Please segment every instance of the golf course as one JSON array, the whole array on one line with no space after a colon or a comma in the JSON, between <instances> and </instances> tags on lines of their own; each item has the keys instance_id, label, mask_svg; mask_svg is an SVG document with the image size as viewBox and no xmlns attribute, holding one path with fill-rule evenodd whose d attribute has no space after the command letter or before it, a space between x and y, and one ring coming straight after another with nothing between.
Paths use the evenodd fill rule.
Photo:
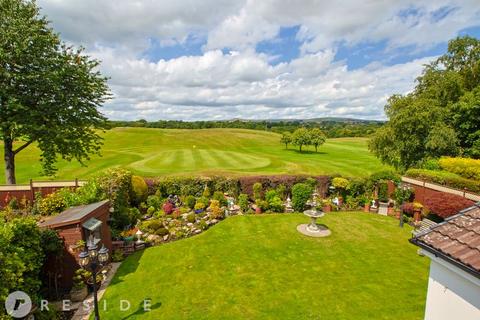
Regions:
<instances>
[{"instance_id":1,"label":"golf course","mask_svg":"<svg viewBox=\"0 0 480 320\"><path fill-rule=\"evenodd\" d=\"M337 173L347 176L362 176L385 167L367 150L367 138L347 138L329 139L315 152L313 147L305 147L301 153L294 145L286 148L280 141L280 135L271 132L241 129L201 129L197 130L179 129L115 128L102 133L104 144L101 150L101 156L94 155L83 166L76 161L68 162L59 158L57 176L47 177L41 175L40 152L33 144L16 156L17 181L24 184L31 178L38 180L86 178L104 169L115 167L121 167L143 176L188 175L246 175L269 174L305 174L316 175ZM0 183L5 183L3 175Z\"/></svg>"}]
</instances>

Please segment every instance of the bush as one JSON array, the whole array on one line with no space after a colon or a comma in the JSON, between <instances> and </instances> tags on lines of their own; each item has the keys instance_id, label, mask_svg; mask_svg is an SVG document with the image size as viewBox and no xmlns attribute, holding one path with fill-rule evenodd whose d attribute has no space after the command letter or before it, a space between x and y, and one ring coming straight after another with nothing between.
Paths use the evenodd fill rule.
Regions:
<instances>
[{"instance_id":1,"label":"bush","mask_svg":"<svg viewBox=\"0 0 480 320\"><path fill-rule=\"evenodd\" d=\"M156 210L160 209L161 205L161 200L159 196L155 195L150 195L149 197L148 195L146 202L148 207L152 207Z\"/></svg>"},{"instance_id":2,"label":"bush","mask_svg":"<svg viewBox=\"0 0 480 320\"><path fill-rule=\"evenodd\" d=\"M284 209L282 200L277 193L277 191L272 189L267 191L265 195L265 199L268 203L269 209L274 212L283 212Z\"/></svg>"},{"instance_id":3,"label":"bush","mask_svg":"<svg viewBox=\"0 0 480 320\"><path fill-rule=\"evenodd\" d=\"M379 181L384 180L390 180L397 184L401 182L401 178L400 175L395 172L391 170L384 170L371 174L366 183L366 188L370 190L374 189L373 188Z\"/></svg>"},{"instance_id":4,"label":"bush","mask_svg":"<svg viewBox=\"0 0 480 320\"><path fill-rule=\"evenodd\" d=\"M209 207L210 211L210 216L213 218L218 219L223 217L224 213L220 207L220 204L218 200L212 200Z\"/></svg>"},{"instance_id":5,"label":"bush","mask_svg":"<svg viewBox=\"0 0 480 320\"><path fill-rule=\"evenodd\" d=\"M430 158L428 158L423 160L419 163L419 167L423 169L432 170L441 170L440 164L438 159Z\"/></svg>"},{"instance_id":6,"label":"bush","mask_svg":"<svg viewBox=\"0 0 480 320\"><path fill-rule=\"evenodd\" d=\"M480 181L473 180L464 178L454 173L443 171L438 171L422 169L409 169L405 174L406 176L419 179L424 180L446 186L458 189L465 189L476 193L480 193Z\"/></svg>"},{"instance_id":7,"label":"bush","mask_svg":"<svg viewBox=\"0 0 480 320\"><path fill-rule=\"evenodd\" d=\"M304 210L307 202L311 196L313 191L311 187L309 185L302 183L298 183L293 186L292 191L292 205L295 211L300 212Z\"/></svg>"},{"instance_id":8,"label":"bush","mask_svg":"<svg viewBox=\"0 0 480 320\"><path fill-rule=\"evenodd\" d=\"M435 191L430 194L425 200L423 204L426 209L435 214L443 218L447 218L457 213L461 210L471 206L475 203L461 196L452 194L439 192Z\"/></svg>"},{"instance_id":9,"label":"bush","mask_svg":"<svg viewBox=\"0 0 480 320\"><path fill-rule=\"evenodd\" d=\"M122 251L120 250L114 250L112 254L112 258L111 256L113 262L120 262L124 260L124 256Z\"/></svg>"},{"instance_id":10,"label":"bush","mask_svg":"<svg viewBox=\"0 0 480 320\"><path fill-rule=\"evenodd\" d=\"M194 205L194 210L204 210L206 206L203 202L196 202L195 207Z\"/></svg>"},{"instance_id":11,"label":"bush","mask_svg":"<svg viewBox=\"0 0 480 320\"><path fill-rule=\"evenodd\" d=\"M155 233L156 230L163 227L163 223L158 219L151 219L153 220L148 220L141 223L140 229L146 232L151 233Z\"/></svg>"},{"instance_id":12,"label":"bush","mask_svg":"<svg viewBox=\"0 0 480 320\"><path fill-rule=\"evenodd\" d=\"M443 170L457 174L464 178L476 180L480 181L480 160L476 159L462 158L442 157L439 161L439 165Z\"/></svg>"},{"instance_id":13,"label":"bush","mask_svg":"<svg viewBox=\"0 0 480 320\"><path fill-rule=\"evenodd\" d=\"M154 234L159 236L163 236L162 237L168 234L169 234L168 230L164 227L163 226L155 230Z\"/></svg>"},{"instance_id":14,"label":"bush","mask_svg":"<svg viewBox=\"0 0 480 320\"><path fill-rule=\"evenodd\" d=\"M131 197L133 204L137 205L146 200L148 195L148 186L147 184L143 178L139 176L132 176L131 178L131 182L132 188L131 186L132 195Z\"/></svg>"},{"instance_id":15,"label":"bush","mask_svg":"<svg viewBox=\"0 0 480 320\"><path fill-rule=\"evenodd\" d=\"M349 181L346 191L348 192L348 194L354 197L358 197L365 194L366 190L366 180L363 178L354 178Z\"/></svg>"},{"instance_id":16,"label":"bush","mask_svg":"<svg viewBox=\"0 0 480 320\"><path fill-rule=\"evenodd\" d=\"M195 223L196 219L195 213L191 213L187 215L187 221L191 223Z\"/></svg>"},{"instance_id":17,"label":"bush","mask_svg":"<svg viewBox=\"0 0 480 320\"><path fill-rule=\"evenodd\" d=\"M212 197L211 196L210 188L207 186L206 185L202 194L202 197L208 198Z\"/></svg>"},{"instance_id":18,"label":"bush","mask_svg":"<svg viewBox=\"0 0 480 320\"><path fill-rule=\"evenodd\" d=\"M175 209L173 204L171 202L167 201L163 204L162 209L163 210L165 214L169 215L173 213L174 209Z\"/></svg>"},{"instance_id":19,"label":"bush","mask_svg":"<svg viewBox=\"0 0 480 320\"><path fill-rule=\"evenodd\" d=\"M218 201L220 206L226 206L228 205L227 200L222 192L218 191L215 191L213 195L212 199Z\"/></svg>"},{"instance_id":20,"label":"bush","mask_svg":"<svg viewBox=\"0 0 480 320\"><path fill-rule=\"evenodd\" d=\"M340 177L336 177L332 179L332 186L336 188L334 189L339 189L346 190L349 184L349 182L347 179Z\"/></svg>"},{"instance_id":21,"label":"bush","mask_svg":"<svg viewBox=\"0 0 480 320\"><path fill-rule=\"evenodd\" d=\"M56 192L48 195L42 199L38 206L39 212L41 215L48 216L55 215L61 212L66 208L66 204L62 195L62 193L58 192Z\"/></svg>"},{"instance_id":22,"label":"bush","mask_svg":"<svg viewBox=\"0 0 480 320\"><path fill-rule=\"evenodd\" d=\"M276 191L278 195L282 200L286 200L286 196L287 192L286 186L284 184L280 184L276 187Z\"/></svg>"},{"instance_id":23,"label":"bush","mask_svg":"<svg viewBox=\"0 0 480 320\"><path fill-rule=\"evenodd\" d=\"M386 181L380 181L378 184L378 200L381 202L388 202L389 199L388 194L388 185Z\"/></svg>"},{"instance_id":24,"label":"bush","mask_svg":"<svg viewBox=\"0 0 480 320\"><path fill-rule=\"evenodd\" d=\"M256 204L258 208L260 208L262 212L265 212L269 210L269 203L265 200L258 199L260 200L256 200Z\"/></svg>"},{"instance_id":25,"label":"bush","mask_svg":"<svg viewBox=\"0 0 480 320\"><path fill-rule=\"evenodd\" d=\"M238 199L238 203L242 212L245 213L248 211L249 207L249 201L248 196L249 195L241 193L243 194L240 194Z\"/></svg>"},{"instance_id":26,"label":"bush","mask_svg":"<svg viewBox=\"0 0 480 320\"><path fill-rule=\"evenodd\" d=\"M196 200L194 196L190 195L185 198L185 204L188 208L193 209L194 209L196 202Z\"/></svg>"},{"instance_id":27,"label":"bush","mask_svg":"<svg viewBox=\"0 0 480 320\"><path fill-rule=\"evenodd\" d=\"M261 183L258 182L253 185L253 196L255 200L258 200L262 199L262 194L263 188Z\"/></svg>"}]
</instances>

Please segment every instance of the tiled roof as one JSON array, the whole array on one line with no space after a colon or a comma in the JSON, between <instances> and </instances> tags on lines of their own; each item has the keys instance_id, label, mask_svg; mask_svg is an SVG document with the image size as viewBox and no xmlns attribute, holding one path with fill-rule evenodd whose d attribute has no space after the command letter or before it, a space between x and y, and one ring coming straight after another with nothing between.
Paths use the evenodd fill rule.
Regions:
<instances>
[{"instance_id":1,"label":"tiled roof","mask_svg":"<svg viewBox=\"0 0 480 320\"><path fill-rule=\"evenodd\" d=\"M419 234L411 240L411 242L439 256L444 259L453 263L480 278L480 202L475 205L462 211L423 233Z\"/></svg>"}]
</instances>

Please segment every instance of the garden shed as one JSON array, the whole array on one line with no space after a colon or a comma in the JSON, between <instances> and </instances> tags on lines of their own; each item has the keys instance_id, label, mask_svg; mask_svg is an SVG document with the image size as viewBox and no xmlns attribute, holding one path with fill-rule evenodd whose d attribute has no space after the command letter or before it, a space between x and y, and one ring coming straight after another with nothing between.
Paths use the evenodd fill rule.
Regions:
<instances>
[{"instance_id":1,"label":"garden shed","mask_svg":"<svg viewBox=\"0 0 480 320\"><path fill-rule=\"evenodd\" d=\"M85 249L85 243L92 241L100 247L103 245L111 252L112 246L110 229L108 223L110 212L110 204L109 200L106 200L98 202L69 208L58 215L39 223L40 227L56 230L64 242L64 249L62 257L51 257L47 263L46 268L51 286L55 286L55 290L69 290L72 285L72 279L76 270L80 267L78 263L78 254Z\"/></svg>"}]
</instances>

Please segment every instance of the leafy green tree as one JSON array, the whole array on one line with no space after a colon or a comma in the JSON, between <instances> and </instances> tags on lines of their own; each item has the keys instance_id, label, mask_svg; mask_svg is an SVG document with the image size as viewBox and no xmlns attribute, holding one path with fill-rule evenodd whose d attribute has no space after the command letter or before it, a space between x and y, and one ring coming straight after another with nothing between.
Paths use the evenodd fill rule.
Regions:
<instances>
[{"instance_id":1,"label":"leafy green tree","mask_svg":"<svg viewBox=\"0 0 480 320\"><path fill-rule=\"evenodd\" d=\"M309 132L306 128L299 128L294 131L294 132L292 136L292 140L293 144L299 147L299 151L301 152L303 146L312 144L311 143L311 136Z\"/></svg>"},{"instance_id":2,"label":"leafy green tree","mask_svg":"<svg viewBox=\"0 0 480 320\"><path fill-rule=\"evenodd\" d=\"M395 95L389 98L385 111L389 121L373 135L369 143L369 147L382 161L399 169L407 169L429 158L435 158L445 155L457 155L462 154L474 157L480 157L480 124L478 120L480 116L480 40L467 36L450 40L447 52L425 67L421 76L417 79L418 83L413 92L405 96Z\"/></svg>"},{"instance_id":3,"label":"leafy green tree","mask_svg":"<svg viewBox=\"0 0 480 320\"><path fill-rule=\"evenodd\" d=\"M288 149L288 145L292 142L292 134L289 132L283 132L280 141L281 143L285 144L285 149Z\"/></svg>"},{"instance_id":4,"label":"leafy green tree","mask_svg":"<svg viewBox=\"0 0 480 320\"><path fill-rule=\"evenodd\" d=\"M315 151L318 152L318 147L326 142L326 137L322 130L318 128L314 128L309 131L310 136L310 144L314 146L315 147Z\"/></svg>"},{"instance_id":5,"label":"leafy green tree","mask_svg":"<svg viewBox=\"0 0 480 320\"><path fill-rule=\"evenodd\" d=\"M41 151L41 160L44 172L51 175L56 171L55 164L58 156L67 160L75 159L82 163L89 158L89 154L99 152L101 141L96 129L105 127L106 120L97 109L110 97L106 80L97 70L99 62L83 54L83 49L75 49L62 43L58 35L50 28L47 19L39 15L39 10L34 1L14 0L0 0L0 29L2 30L0 38L0 139L3 139L6 181L10 184L16 183L15 174L15 156L34 142Z\"/></svg>"}]
</instances>

